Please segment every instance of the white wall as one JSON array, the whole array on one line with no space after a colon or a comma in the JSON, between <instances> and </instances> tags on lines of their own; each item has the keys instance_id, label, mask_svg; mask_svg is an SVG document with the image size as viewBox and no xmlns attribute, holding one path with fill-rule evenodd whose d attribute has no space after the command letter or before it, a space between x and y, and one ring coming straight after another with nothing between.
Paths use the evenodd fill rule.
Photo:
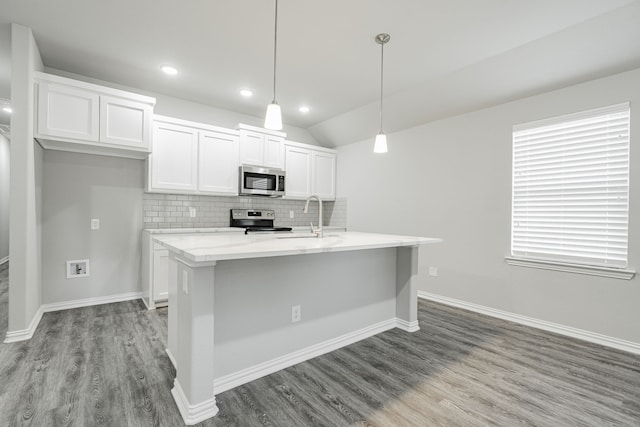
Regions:
<instances>
[{"instance_id":1,"label":"white wall","mask_svg":"<svg viewBox=\"0 0 640 427\"><path fill-rule=\"evenodd\" d=\"M31 29L12 23L12 77L11 90L13 114L11 120L11 130L10 211L10 252L11 272L9 276L9 300L8 337L13 332L28 330L40 306L40 238L39 234L40 204L39 194L42 161L42 152L33 138L34 110L34 90L33 71L44 69Z\"/></svg>"},{"instance_id":2,"label":"white wall","mask_svg":"<svg viewBox=\"0 0 640 427\"><path fill-rule=\"evenodd\" d=\"M42 240L43 263L42 304L88 298L118 295L140 291L140 265L143 201L144 161L120 158L46 150L44 156ZM85 278L66 279L66 260L90 259L90 276ZM100 219L100 230L90 230L91 218Z\"/></svg>"},{"instance_id":3,"label":"white wall","mask_svg":"<svg viewBox=\"0 0 640 427\"><path fill-rule=\"evenodd\" d=\"M10 193L10 146L9 141L4 135L0 134L0 261L9 257L9 205L10 201L9 197Z\"/></svg>"},{"instance_id":4,"label":"white wall","mask_svg":"<svg viewBox=\"0 0 640 427\"><path fill-rule=\"evenodd\" d=\"M427 292L634 342L640 344L640 309L640 278L628 281L510 266L503 260L510 252L511 144L512 125L548 117L629 101L632 107L631 190L629 247L629 268L640 268L640 148L635 130L640 129L640 69L467 114L442 120L388 135L389 153L376 156L372 152L374 134L367 140L338 148L338 193L349 200L348 229L440 237L446 242L421 249L419 289ZM438 266L439 277L426 276L428 266Z\"/></svg>"}]
</instances>

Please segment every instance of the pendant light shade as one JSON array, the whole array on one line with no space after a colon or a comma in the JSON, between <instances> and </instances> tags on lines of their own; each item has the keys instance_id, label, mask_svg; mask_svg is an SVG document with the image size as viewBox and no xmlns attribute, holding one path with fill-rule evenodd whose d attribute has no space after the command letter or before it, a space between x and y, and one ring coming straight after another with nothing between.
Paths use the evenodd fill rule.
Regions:
<instances>
[{"instance_id":1,"label":"pendant light shade","mask_svg":"<svg viewBox=\"0 0 640 427\"><path fill-rule=\"evenodd\" d=\"M274 100L271 104L269 104L267 108L264 127L267 129L276 130L281 130L283 126L282 127L282 122L281 109L278 103Z\"/></svg>"},{"instance_id":2,"label":"pendant light shade","mask_svg":"<svg viewBox=\"0 0 640 427\"><path fill-rule=\"evenodd\" d=\"M275 15L274 38L274 49L273 72L273 101L268 105L266 113L264 127L273 130L282 130L282 120L281 109L276 100L276 70L277 48L277 29L278 7L278 0L275 0Z\"/></svg>"},{"instance_id":3,"label":"pendant light shade","mask_svg":"<svg viewBox=\"0 0 640 427\"><path fill-rule=\"evenodd\" d=\"M384 45L390 41L390 35L386 33L380 33L375 38L376 43L381 44L381 61L380 84L380 129L378 134L375 139L374 146L374 153L387 153L387 141L386 136L383 131L383 88L384 56Z\"/></svg>"},{"instance_id":4,"label":"pendant light shade","mask_svg":"<svg viewBox=\"0 0 640 427\"><path fill-rule=\"evenodd\" d=\"M386 136L384 133L380 133L375 137L374 148L374 153L386 153L387 151L387 141Z\"/></svg>"}]
</instances>

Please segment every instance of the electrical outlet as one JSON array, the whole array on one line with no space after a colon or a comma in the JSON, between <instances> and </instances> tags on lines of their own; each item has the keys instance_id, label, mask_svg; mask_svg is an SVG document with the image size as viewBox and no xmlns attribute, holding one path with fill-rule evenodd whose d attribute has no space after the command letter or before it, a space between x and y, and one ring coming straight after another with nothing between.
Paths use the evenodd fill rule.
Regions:
<instances>
[{"instance_id":1,"label":"electrical outlet","mask_svg":"<svg viewBox=\"0 0 640 427\"><path fill-rule=\"evenodd\" d=\"M430 266L428 272L429 276L437 277L438 275L438 268L436 267Z\"/></svg>"},{"instance_id":2,"label":"electrical outlet","mask_svg":"<svg viewBox=\"0 0 640 427\"><path fill-rule=\"evenodd\" d=\"M192 207L189 207L189 215L191 218L195 218L196 216L196 208Z\"/></svg>"},{"instance_id":3,"label":"electrical outlet","mask_svg":"<svg viewBox=\"0 0 640 427\"><path fill-rule=\"evenodd\" d=\"M291 307L291 322L294 323L299 322L301 319L301 307L300 305L296 305Z\"/></svg>"},{"instance_id":4,"label":"electrical outlet","mask_svg":"<svg viewBox=\"0 0 640 427\"><path fill-rule=\"evenodd\" d=\"M89 277L90 267L89 259L84 260L71 260L66 262L67 279L85 277Z\"/></svg>"},{"instance_id":5,"label":"electrical outlet","mask_svg":"<svg viewBox=\"0 0 640 427\"><path fill-rule=\"evenodd\" d=\"M100 228L100 219L91 219L91 230L99 230Z\"/></svg>"},{"instance_id":6,"label":"electrical outlet","mask_svg":"<svg viewBox=\"0 0 640 427\"><path fill-rule=\"evenodd\" d=\"M295 217L295 212L292 210L290 210L289 213L289 218L292 219Z\"/></svg>"}]
</instances>

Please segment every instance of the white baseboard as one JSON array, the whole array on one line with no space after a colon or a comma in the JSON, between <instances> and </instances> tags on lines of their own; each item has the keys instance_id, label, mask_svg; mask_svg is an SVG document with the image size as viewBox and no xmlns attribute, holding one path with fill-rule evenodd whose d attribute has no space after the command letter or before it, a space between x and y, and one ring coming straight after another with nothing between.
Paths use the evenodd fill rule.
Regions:
<instances>
[{"instance_id":1,"label":"white baseboard","mask_svg":"<svg viewBox=\"0 0 640 427\"><path fill-rule=\"evenodd\" d=\"M133 300L142 298L143 294L142 292L131 292L122 294L100 297L96 297L53 303L43 304L42 308L44 312L50 312L76 308L86 307L91 306Z\"/></svg>"},{"instance_id":2,"label":"white baseboard","mask_svg":"<svg viewBox=\"0 0 640 427\"><path fill-rule=\"evenodd\" d=\"M1 259L0 260L0 265L2 265L8 262L9 260L9 256L6 256Z\"/></svg>"},{"instance_id":3,"label":"white baseboard","mask_svg":"<svg viewBox=\"0 0 640 427\"><path fill-rule=\"evenodd\" d=\"M175 357L174 357L169 348L166 348L165 350L173 366L173 367L177 369L177 365Z\"/></svg>"},{"instance_id":4,"label":"white baseboard","mask_svg":"<svg viewBox=\"0 0 640 427\"><path fill-rule=\"evenodd\" d=\"M12 331L7 331L4 343L11 343L31 339L44 313L69 309L119 302L138 299L142 298L143 292L133 292L122 294L103 297L98 297L53 303L45 304L41 305L32 320L28 328L24 330Z\"/></svg>"},{"instance_id":5,"label":"white baseboard","mask_svg":"<svg viewBox=\"0 0 640 427\"><path fill-rule=\"evenodd\" d=\"M410 333L420 330L419 323L417 320L410 322L407 321L403 319L397 318L396 317L397 326L398 328Z\"/></svg>"},{"instance_id":6,"label":"white baseboard","mask_svg":"<svg viewBox=\"0 0 640 427\"><path fill-rule=\"evenodd\" d=\"M4 343L10 343L22 341L31 339L41 319L44 312L42 306L38 308L38 309L31 322L27 329L14 331L7 331L5 338Z\"/></svg>"},{"instance_id":7,"label":"white baseboard","mask_svg":"<svg viewBox=\"0 0 640 427\"><path fill-rule=\"evenodd\" d=\"M313 358L330 352L385 331L398 327L404 329L403 325L400 325L400 319L393 318L358 330L308 347L236 372L214 379L214 390L215 394L220 393L278 371Z\"/></svg>"},{"instance_id":8,"label":"white baseboard","mask_svg":"<svg viewBox=\"0 0 640 427\"><path fill-rule=\"evenodd\" d=\"M177 406L185 424L188 425L193 425L199 423L216 415L219 409L216 404L216 400L214 396L207 400L191 406L177 378L174 381L174 386L171 391Z\"/></svg>"},{"instance_id":9,"label":"white baseboard","mask_svg":"<svg viewBox=\"0 0 640 427\"><path fill-rule=\"evenodd\" d=\"M418 297L447 305L464 309L490 316L510 321L535 328L563 335L636 354L640 354L640 343L637 343L567 326L538 319L524 316L480 305L429 293L422 291L418 291Z\"/></svg>"}]
</instances>

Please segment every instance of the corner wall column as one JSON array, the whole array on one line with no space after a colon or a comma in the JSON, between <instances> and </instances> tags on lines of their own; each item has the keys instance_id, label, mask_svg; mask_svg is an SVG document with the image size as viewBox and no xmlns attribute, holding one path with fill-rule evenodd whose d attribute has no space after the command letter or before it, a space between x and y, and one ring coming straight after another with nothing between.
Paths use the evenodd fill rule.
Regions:
<instances>
[{"instance_id":1,"label":"corner wall column","mask_svg":"<svg viewBox=\"0 0 640 427\"><path fill-rule=\"evenodd\" d=\"M184 260L175 257L175 277L172 265L170 268L170 283L170 297L173 287L176 291L176 325L175 331L181 331L176 337L177 350L176 359L176 376L172 393L185 423L189 425L196 424L217 414L218 410L214 393L214 274L215 262L196 267ZM170 298L169 310L173 310Z\"/></svg>"},{"instance_id":2,"label":"corner wall column","mask_svg":"<svg viewBox=\"0 0 640 427\"><path fill-rule=\"evenodd\" d=\"M398 320L398 327L409 332L414 332L419 330L419 326L417 318L417 285L418 263L418 246L410 247L397 247L396 270L396 317Z\"/></svg>"}]
</instances>

